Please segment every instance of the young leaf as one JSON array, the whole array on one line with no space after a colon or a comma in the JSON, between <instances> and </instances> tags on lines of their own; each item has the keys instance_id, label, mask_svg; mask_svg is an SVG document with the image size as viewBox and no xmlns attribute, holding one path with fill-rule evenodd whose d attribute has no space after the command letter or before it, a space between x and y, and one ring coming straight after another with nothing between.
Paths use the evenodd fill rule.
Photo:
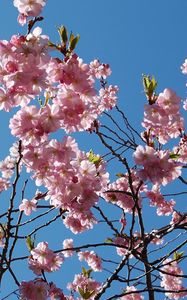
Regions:
<instances>
[{"instance_id":1,"label":"young leaf","mask_svg":"<svg viewBox=\"0 0 187 300\"><path fill-rule=\"evenodd\" d=\"M62 26L58 28L58 30L61 40L63 44L66 44L68 40L68 34L67 30L65 26Z\"/></svg>"},{"instance_id":2,"label":"young leaf","mask_svg":"<svg viewBox=\"0 0 187 300\"><path fill-rule=\"evenodd\" d=\"M169 158L173 159L174 160L178 159L180 156L179 154L171 153L170 152Z\"/></svg>"},{"instance_id":3,"label":"young leaf","mask_svg":"<svg viewBox=\"0 0 187 300\"><path fill-rule=\"evenodd\" d=\"M77 35L75 38L73 34L71 34L69 42L69 50L72 51L74 50L80 38L80 35Z\"/></svg>"},{"instance_id":4,"label":"young leaf","mask_svg":"<svg viewBox=\"0 0 187 300\"><path fill-rule=\"evenodd\" d=\"M184 253L184 251L180 252L174 252L174 255L173 256L174 260L180 260L182 257Z\"/></svg>"},{"instance_id":5,"label":"young leaf","mask_svg":"<svg viewBox=\"0 0 187 300\"><path fill-rule=\"evenodd\" d=\"M26 244L29 251L31 251L34 247L34 239L31 238L31 236L27 236L26 240Z\"/></svg>"}]
</instances>

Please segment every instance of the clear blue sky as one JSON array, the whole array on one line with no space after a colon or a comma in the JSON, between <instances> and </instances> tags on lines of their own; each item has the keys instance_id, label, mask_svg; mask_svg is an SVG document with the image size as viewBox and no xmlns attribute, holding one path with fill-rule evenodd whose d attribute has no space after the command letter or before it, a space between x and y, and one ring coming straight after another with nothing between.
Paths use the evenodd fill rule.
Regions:
<instances>
[{"instance_id":1,"label":"clear blue sky","mask_svg":"<svg viewBox=\"0 0 187 300\"><path fill-rule=\"evenodd\" d=\"M119 105L126 113L130 121L137 129L141 129L140 123L143 117L143 107L145 100L141 79L141 73L153 74L158 81L158 92L161 92L164 88L169 87L176 91L182 98L186 98L185 76L181 74L180 67L187 55L186 31L187 25L187 20L186 16L187 8L187 0L159 0L155 1L143 0L93 0L49 0L43 12L44 20L40 25L43 29L43 33L49 35L52 41L58 42L57 26L64 25L74 33L79 33L81 37L77 49L77 53L82 57L85 62L89 62L95 58L99 58L103 63L109 63L112 69L112 75L109 79L110 84L118 85L120 89L119 96ZM1 0L0 7L0 39L8 39L14 34L21 33L25 33L24 29L17 24L17 10L13 6L11 0ZM5 114L0 111L1 123L1 149L0 158L2 159L6 154L13 140L9 135L8 120L11 114ZM83 150L88 150L93 147L96 152L103 151L95 139L92 146L89 138L85 144L85 136L79 135L79 142ZM60 279L58 274L58 282L60 287L62 280L64 285L66 278L70 281L72 277L69 272ZM69 236L69 231L59 232L62 236L61 240ZM2 291L2 296L12 289L9 284ZM28 280L34 278L29 272ZM51 241L52 246L60 247L52 241ZM49 231L49 235L53 235L53 232ZM86 239L91 237L85 234ZM94 233L91 233L94 239ZM14 297L9 300L16 299Z\"/></svg>"}]
</instances>

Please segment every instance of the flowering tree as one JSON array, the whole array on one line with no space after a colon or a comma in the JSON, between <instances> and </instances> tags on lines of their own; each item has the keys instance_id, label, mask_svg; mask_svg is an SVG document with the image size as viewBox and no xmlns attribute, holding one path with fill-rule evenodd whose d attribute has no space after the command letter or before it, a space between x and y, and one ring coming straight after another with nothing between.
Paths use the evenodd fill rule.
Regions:
<instances>
[{"instance_id":1,"label":"flowering tree","mask_svg":"<svg viewBox=\"0 0 187 300\"><path fill-rule=\"evenodd\" d=\"M57 44L50 40L36 24L44 19L39 15L46 4L46 0L14 0L13 4L19 11L18 21L27 31L25 35L13 35L9 41L4 40L0 42L1 63L0 68L0 108L6 112L15 112L8 125L16 141L10 149L10 154L0 164L0 190L7 199L7 207L2 208L0 228L0 279L2 289L8 274L13 280L16 287L4 299L12 297L28 300L118 299L124 300L159 299L165 294L167 299L176 299L185 298L187 294L183 281L187 277L182 270L186 256L184 250L186 244L187 214L177 209L177 196L187 192L181 192L163 194L163 188L177 179L185 186L187 182L184 178L187 159L187 137L185 133L184 120L180 111L180 99L175 92L166 88L162 93L156 94L157 83L154 77L143 75L143 83L146 99L142 133L138 132L128 121L124 113L117 105L118 86L108 85L107 79L111 72L109 65L96 60L86 64L75 52L79 37L69 33L64 25L58 28L60 42ZM97 136L106 151L105 155L96 154L91 150L87 152L81 151L71 133L82 131ZM73 257L83 263L82 269L73 268L74 277L66 286L69 291L63 291L51 277L53 273L67 272L63 265L67 264ZM38 240L42 231L57 223L56 230L61 231L64 226L75 236L76 244L73 238L62 238L58 236L60 248L51 250L47 238ZM151 229L145 218L145 212L150 214L150 206L155 206L158 217L156 227ZM114 182L110 182L107 167L114 159L119 162L119 172ZM96 226L104 231L105 240L90 234L88 242L79 238L83 232L92 232ZM28 281L23 278L17 263L27 266L33 273ZM60 130L65 131L63 140L52 139L52 134ZM159 220L160 216L170 216L165 225L160 227ZM30 187L33 191L33 198L27 199L25 195ZM187 60L182 67L182 73L187 74ZM102 275L97 281L97 271ZM182 107L187 110L187 101ZM102 114L107 121L103 123ZM175 145L170 144L171 138Z\"/></svg>"}]
</instances>

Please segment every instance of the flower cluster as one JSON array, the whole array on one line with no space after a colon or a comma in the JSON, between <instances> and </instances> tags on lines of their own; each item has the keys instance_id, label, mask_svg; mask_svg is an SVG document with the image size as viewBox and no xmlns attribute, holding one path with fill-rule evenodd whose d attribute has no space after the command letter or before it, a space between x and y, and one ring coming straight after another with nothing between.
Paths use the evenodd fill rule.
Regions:
<instances>
[{"instance_id":1,"label":"flower cluster","mask_svg":"<svg viewBox=\"0 0 187 300\"><path fill-rule=\"evenodd\" d=\"M33 142L33 139L41 140L49 134L61 128L68 132L81 131L89 129L96 118L105 110L110 109L116 105L117 94L118 88L111 86L105 88L101 88L98 96L94 87L94 81L89 72L89 65L83 63L81 59L74 54L68 58L61 62L53 58L49 59L45 46L42 42L43 52L36 53L33 59L33 53L29 54L32 60L36 60L35 67L28 71L29 78L21 69L18 76L18 71L11 73L13 86L16 88L11 87L11 94L9 98L6 96L9 91L2 90L1 104L1 108L8 110L13 106L22 105L27 105L30 99L41 93L42 89L46 89L45 97L48 104L39 109L35 105L24 107L16 113L10 122L10 126L12 134L24 140L28 138L28 142ZM18 87L20 87L22 97L18 97L17 93ZM14 92L15 90L16 102L14 100ZM36 28L33 34L36 35ZM21 66L18 61L19 69ZM22 78L24 75L24 81Z\"/></svg>"},{"instance_id":2,"label":"flower cluster","mask_svg":"<svg viewBox=\"0 0 187 300\"><path fill-rule=\"evenodd\" d=\"M33 300L46 300L50 298L50 300L57 300L55 299L62 300L67 300L67 299L64 295L61 289L57 288L53 283L48 284L48 283L41 279L36 279L36 280L25 282L27 281L22 281L19 288L20 293L20 297L21 295L22 299Z\"/></svg>"},{"instance_id":3,"label":"flower cluster","mask_svg":"<svg viewBox=\"0 0 187 300\"><path fill-rule=\"evenodd\" d=\"M63 242L63 249L73 248L73 239L65 239ZM65 257L69 257L73 255L73 250L66 250L68 251L63 251L64 258Z\"/></svg>"},{"instance_id":4,"label":"flower cluster","mask_svg":"<svg viewBox=\"0 0 187 300\"><path fill-rule=\"evenodd\" d=\"M184 134L183 138L180 139L179 145L174 147L173 150L174 155L176 155L176 161L186 164L187 162L187 136L185 135Z\"/></svg>"},{"instance_id":5,"label":"flower cluster","mask_svg":"<svg viewBox=\"0 0 187 300\"><path fill-rule=\"evenodd\" d=\"M173 213L173 209L175 204L175 202L173 199L169 201L166 201L163 196L160 192L160 190L159 186L155 185L152 189L151 191L147 191L146 195L150 200L150 206L156 206L157 208L157 213L159 216L163 216L163 215L167 216Z\"/></svg>"},{"instance_id":6,"label":"flower cluster","mask_svg":"<svg viewBox=\"0 0 187 300\"><path fill-rule=\"evenodd\" d=\"M116 250L118 255L120 256L124 256L129 255L129 254L131 250L131 253L134 248L137 252L141 253L141 251L143 247L142 240L139 232L135 232L132 237L131 239L127 236L126 235L117 237L114 240L114 242L117 246ZM129 258L133 258L133 254L130 254Z\"/></svg>"},{"instance_id":7,"label":"flower cluster","mask_svg":"<svg viewBox=\"0 0 187 300\"><path fill-rule=\"evenodd\" d=\"M144 298L141 294L137 292L137 289L133 286L127 286L125 290L125 294L126 293L128 294L123 296L119 299L122 300L143 300ZM133 293L134 292L136 293Z\"/></svg>"},{"instance_id":8,"label":"flower cluster","mask_svg":"<svg viewBox=\"0 0 187 300\"><path fill-rule=\"evenodd\" d=\"M18 22L22 25L26 24L27 18L28 17L38 16L41 12L46 3L46 0L33 0L35 1L27 0L13 0L13 2L14 6L18 9L19 13L20 13L18 17Z\"/></svg>"},{"instance_id":9,"label":"flower cluster","mask_svg":"<svg viewBox=\"0 0 187 300\"><path fill-rule=\"evenodd\" d=\"M48 42L49 38L47 36L41 35L42 28L36 27L33 32L26 36L13 35L10 41L0 41L0 51L1 57L0 66L0 82L2 86L0 90L0 109L3 109L7 111L11 110L14 106L23 106L28 105L29 102L41 93L42 89L46 89L49 83L48 81L46 69L50 59L48 52Z\"/></svg>"},{"instance_id":10,"label":"flower cluster","mask_svg":"<svg viewBox=\"0 0 187 300\"><path fill-rule=\"evenodd\" d=\"M48 243L46 242L40 242L37 246L37 247L31 250L31 256L29 259L29 267L35 274L40 275L42 274L42 271L48 272L52 272L57 271L60 267L63 261L63 259L62 255L58 254L56 254L51 250L48 247Z\"/></svg>"},{"instance_id":11,"label":"flower cluster","mask_svg":"<svg viewBox=\"0 0 187 300\"><path fill-rule=\"evenodd\" d=\"M105 170L105 166L102 160L97 163L92 162L90 158L90 154L80 151L74 139L70 137L65 137L62 143L55 140L47 141L41 145L35 147L29 144L23 148L23 162L27 168L27 172L34 172L33 178L35 178L37 185L43 185L47 188L48 192L46 199L50 199L50 204L59 209L65 210L67 215L63 223L75 233L91 228L96 221L90 209L99 200L99 192L103 189L105 189L108 182L108 174Z\"/></svg>"},{"instance_id":12,"label":"flower cluster","mask_svg":"<svg viewBox=\"0 0 187 300\"><path fill-rule=\"evenodd\" d=\"M156 138L161 144L165 144L171 138L175 138L179 136L184 129L184 121L180 114L179 107L180 109L180 99L175 93L175 92L169 89L165 89L162 94L160 93L155 103L151 105L145 105L144 119L142 125L147 131L146 135L150 138Z\"/></svg>"},{"instance_id":13,"label":"flower cluster","mask_svg":"<svg viewBox=\"0 0 187 300\"><path fill-rule=\"evenodd\" d=\"M89 299L92 300L94 299L94 295L98 292L100 287L101 287L101 284L95 280L89 277L82 274L76 274L72 283L68 283L67 288L74 291L79 293L80 289L84 294L84 292L86 293L90 292L91 297L90 295Z\"/></svg>"},{"instance_id":14,"label":"flower cluster","mask_svg":"<svg viewBox=\"0 0 187 300\"><path fill-rule=\"evenodd\" d=\"M37 200L33 199L29 201L30 200L24 199L23 199L21 204L19 205L19 209L20 211L24 211L25 215L27 215L27 216L31 214L33 210L36 211L37 207Z\"/></svg>"},{"instance_id":15,"label":"flower cluster","mask_svg":"<svg viewBox=\"0 0 187 300\"><path fill-rule=\"evenodd\" d=\"M165 293L168 298L171 299L176 299L183 298L187 296L187 292L183 292L184 288L185 289L182 285L182 278L179 276L184 274L178 265L177 261L173 261L170 259L165 259L164 262L163 267L160 269L164 272L160 272L160 276L162 277L161 286L166 290L173 290L173 292L167 292ZM180 293L178 292L181 291Z\"/></svg>"},{"instance_id":16,"label":"flower cluster","mask_svg":"<svg viewBox=\"0 0 187 300\"><path fill-rule=\"evenodd\" d=\"M143 181L150 180L153 184L157 184L159 185L161 184L165 186L166 185L170 182L177 178L181 175L181 171L182 165L176 162L170 157L170 153L168 150L164 151L164 150L157 151L153 148L148 146L142 147L144 146L139 145L134 153L134 158L136 165L140 165L144 168L140 170L139 169L138 174Z\"/></svg>"},{"instance_id":17,"label":"flower cluster","mask_svg":"<svg viewBox=\"0 0 187 300\"><path fill-rule=\"evenodd\" d=\"M85 260L91 269L96 272L97 271L102 271L102 265L101 258L99 256L94 253L94 251L80 251L79 253L78 251L78 256L80 261Z\"/></svg>"},{"instance_id":18,"label":"flower cluster","mask_svg":"<svg viewBox=\"0 0 187 300\"><path fill-rule=\"evenodd\" d=\"M141 182L139 178L134 170L131 170L132 189L130 186L129 181L129 176L127 173L125 174L114 182L108 185L107 190L103 195L103 196L106 200L106 201L114 203L120 207L124 210L124 212L132 213L135 206L135 199L133 199L132 188L135 195L137 190L138 190L138 195L146 189L146 186L140 184ZM138 204L140 208L141 206L141 198L139 196Z\"/></svg>"}]
</instances>

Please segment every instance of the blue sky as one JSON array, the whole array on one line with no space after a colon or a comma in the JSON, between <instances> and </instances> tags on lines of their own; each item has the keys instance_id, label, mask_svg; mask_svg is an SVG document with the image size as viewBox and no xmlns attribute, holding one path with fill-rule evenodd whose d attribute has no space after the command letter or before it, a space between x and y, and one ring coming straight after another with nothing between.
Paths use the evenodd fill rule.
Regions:
<instances>
[{"instance_id":1,"label":"blue sky","mask_svg":"<svg viewBox=\"0 0 187 300\"><path fill-rule=\"evenodd\" d=\"M109 84L119 85L119 105L125 112L131 122L137 130L141 130L141 121L143 117L143 107L146 101L144 96L141 77L142 73L154 75L158 81L158 93L167 87L172 88L182 98L186 98L185 76L181 74L180 67L187 55L186 33L187 23L186 13L187 11L187 4L186 0L159 0L155 1L141 0L102 0L73 0L69 1L59 0L49 0L43 12L44 20L40 25L43 29L43 33L49 35L53 43L58 41L57 27L64 24L72 32L81 36L77 49L77 53L85 62L89 62L95 58L99 58L103 63L109 63L112 69L112 75L109 79ZM13 34L24 33L26 29L19 26L17 22L17 10L13 6L11 0L2 0L0 4L0 39L9 39ZM0 159L5 156L13 140L10 136L8 127L8 123L11 113L6 115L0 111L1 123L1 148ZM93 136L89 137L82 134L78 135L80 147L86 150L92 148L98 153L103 151L98 141ZM2 297L11 289L9 284L2 290ZM62 230L62 241L69 232ZM88 233L94 238L97 233ZM90 238L90 235L85 234L85 239ZM32 274L30 272L27 279L32 278ZM112 166L113 169L115 174L118 170ZM65 277L72 278L68 273ZM173 190L178 188L175 184ZM62 281L58 278L59 285ZM74 261L70 268L74 266ZM53 232L49 231L52 236ZM16 298L9 298L12 300Z\"/></svg>"}]
</instances>

